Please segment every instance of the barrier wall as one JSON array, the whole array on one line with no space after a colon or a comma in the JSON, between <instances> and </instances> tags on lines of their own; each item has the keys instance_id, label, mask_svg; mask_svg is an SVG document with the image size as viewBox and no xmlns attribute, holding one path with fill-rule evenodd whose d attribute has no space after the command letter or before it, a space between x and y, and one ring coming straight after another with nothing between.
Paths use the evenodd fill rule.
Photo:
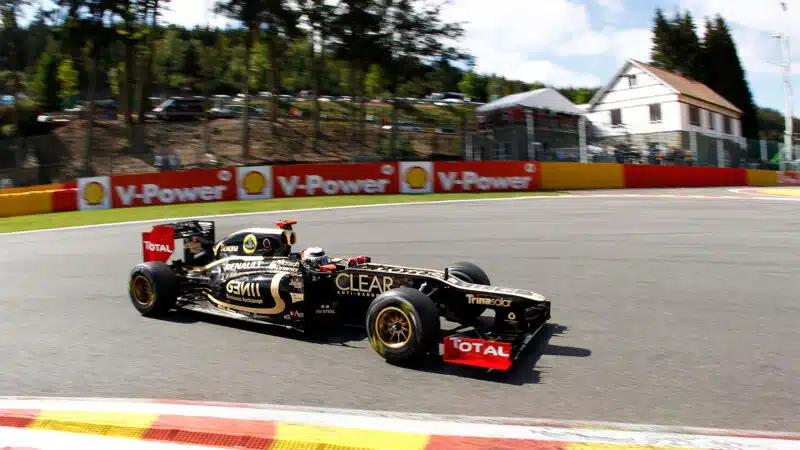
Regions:
<instances>
[{"instance_id":1,"label":"barrier wall","mask_svg":"<svg viewBox=\"0 0 800 450\"><path fill-rule=\"evenodd\" d=\"M686 166L633 165L624 165L625 188L654 188L677 187L712 187L735 186L747 186L747 180L746 169L725 168Z\"/></svg>"},{"instance_id":2,"label":"barrier wall","mask_svg":"<svg viewBox=\"0 0 800 450\"><path fill-rule=\"evenodd\" d=\"M603 163L583 164L564 162L551 162L549 163L542 163L541 184L542 189L551 190L596 189L613 189L625 187L625 181L623 164Z\"/></svg>"},{"instance_id":3,"label":"barrier wall","mask_svg":"<svg viewBox=\"0 0 800 450\"><path fill-rule=\"evenodd\" d=\"M423 162L403 162L314 164L242 167L81 178L68 183L0 190L0 217L58 212L206 202L318 196L530 191L545 190L692 187L774 186L800 185L800 172L778 172L762 170L705 167L613 164L599 163L588 164L556 162L516 161L471 161Z\"/></svg>"},{"instance_id":4,"label":"barrier wall","mask_svg":"<svg viewBox=\"0 0 800 450\"><path fill-rule=\"evenodd\" d=\"M777 174L775 171L754 169L747 169L747 186L777 186Z\"/></svg>"},{"instance_id":5,"label":"barrier wall","mask_svg":"<svg viewBox=\"0 0 800 450\"><path fill-rule=\"evenodd\" d=\"M52 191L37 191L13 193L0 196L0 217L17 216L39 214L53 212L53 198Z\"/></svg>"}]
</instances>

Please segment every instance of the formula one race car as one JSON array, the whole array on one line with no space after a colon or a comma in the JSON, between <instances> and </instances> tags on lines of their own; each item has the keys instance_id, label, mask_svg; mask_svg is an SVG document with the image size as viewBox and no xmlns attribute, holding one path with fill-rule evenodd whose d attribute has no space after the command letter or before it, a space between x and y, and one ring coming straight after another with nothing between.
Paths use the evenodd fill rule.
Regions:
<instances>
[{"instance_id":1,"label":"formula one race car","mask_svg":"<svg viewBox=\"0 0 800 450\"><path fill-rule=\"evenodd\" d=\"M305 332L318 331L335 324L365 326L371 347L389 363L410 364L430 355L440 355L439 343L444 343L443 361L506 371L525 347L550 318L550 300L529 290L492 286L485 272L472 263L459 262L441 270L406 267L372 262L370 257L332 258L319 247L309 247L298 253L291 251L296 242L295 221L279 221L274 228L243 229L215 242L215 222L194 220L155 226L143 235L143 262L136 265L130 273L129 292L134 307L144 316L159 316L176 307L248 321L281 326ZM473 329L469 332L442 336L440 317ZM480 327L478 318L487 308L494 309L495 315L492 326ZM170 260L182 240L183 258Z\"/></svg>"}]
</instances>

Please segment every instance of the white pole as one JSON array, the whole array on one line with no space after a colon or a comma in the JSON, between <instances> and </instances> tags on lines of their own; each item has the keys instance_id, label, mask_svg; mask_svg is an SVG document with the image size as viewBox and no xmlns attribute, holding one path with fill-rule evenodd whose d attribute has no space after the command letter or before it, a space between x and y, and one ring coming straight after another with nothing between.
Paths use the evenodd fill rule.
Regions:
<instances>
[{"instance_id":1,"label":"white pole","mask_svg":"<svg viewBox=\"0 0 800 450\"><path fill-rule=\"evenodd\" d=\"M782 41L783 45L784 82L785 100L785 131L784 135L785 161L794 161L792 140L793 132L793 106L791 80L791 58L789 38L788 34L784 34ZM785 1L781 1L782 11L787 12L787 5Z\"/></svg>"}]
</instances>

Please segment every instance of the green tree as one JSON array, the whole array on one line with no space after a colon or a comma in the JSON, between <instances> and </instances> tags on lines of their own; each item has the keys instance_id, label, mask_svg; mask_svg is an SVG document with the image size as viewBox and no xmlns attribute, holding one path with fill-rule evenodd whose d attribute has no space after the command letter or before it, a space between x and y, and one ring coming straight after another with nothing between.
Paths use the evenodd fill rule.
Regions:
<instances>
[{"instance_id":1,"label":"green tree","mask_svg":"<svg viewBox=\"0 0 800 450\"><path fill-rule=\"evenodd\" d=\"M460 82L459 81L458 87L460 92L469 97L474 99L477 95L477 76L474 71L471 70L465 74Z\"/></svg>"},{"instance_id":2,"label":"green tree","mask_svg":"<svg viewBox=\"0 0 800 450\"><path fill-rule=\"evenodd\" d=\"M659 7L655 11L654 25L652 30L653 34L652 42L653 41L650 58L653 65L669 71L673 70L679 66L678 57L678 40L673 30L673 26L666 18Z\"/></svg>"},{"instance_id":3,"label":"green tree","mask_svg":"<svg viewBox=\"0 0 800 450\"><path fill-rule=\"evenodd\" d=\"M575 94L571 99L574 103L579 105L583 104L587 104L596 93L600 89L596 88L579 88Z\"/></svg>"},{"instance_id":4,"label":"green tree","mask_svg":"<svg viewBox=\"0 0 800 450\"><path fill-rule=\"evenodd\" d=\"M709 87L735 105L743 111L741 122L743 136L750 138L759 138L759 127L757 111L753 99L751 91L734 42L726 21L718 14L713 20L707 21L706 25L705 48L703 57L708 63L704 80Z\"/></svg>"},{"instance_id":5,"label":"green tree","mask_svg":"<svg viewBox=\"0 0 800 450\"><path fill-rule=\"evenodd\" d=\"M444 43L456 41L462 36L464 31L460 23L444 23L441 13L443 5L432 5L420 0L398 0L391 3L381 15L384 19L379 39L382 55L381 62L386 71L388 88L395 98L400 87L426 73L426 62L437 61L469 61L468 55ZM390 138L390 152L394 152L397 139L397 127L393 125ZM398 123L399 102L395 101L392 106L392 124Z\"/></svg>"},{"instance_id":6,"label":"green tree","mask_svg":"<svg viewBox=\"0 0 800 450\"><path fill-rule=\"evenodd\" d=\"M373 38L380 33L383 20L382 15L386 5L380 0L340 0L330 25L331 45L334 56L347 62L351 69L348 82L350 94L362 97L366 95L378 95L382 90L383 75L379 72L372 73L372 79L368 81L371 71L376 65L380 51L380 43ZM353 120L358 120L360 124L359 131L360 140L364 141L366 108L363 102L359 104L358 114L353 116ZM375 94L365 94L370 90ZM368 88L367 83L373 85Z\"/></svg>"},{"instance_id":7,"label":"green tree","mask_svg":"<svg viewBox=\"0 0 800 450\"><path fill-rule=\"evenodd\" d=\"M174 74L180 73L184 66L186 59L187 43L182 39L180 30L173 27L166 30L164 37L157 42L156 47L156 52L154 64L154 70L158 83L165 86L170 86Z\"/></svg>"},{"instance_id":8,"label":"green tree","mask_svg":"<svg viewBox=\"0 0 800 450\"><path fill-rule=\"evenodd\" d=\"M110 47L105 43L113 41L115 34L106 27L105 18L115 5L112 0L55 0L56 6L62 10L66 19L60 30L66 53L82 55L88 75L87 101L89 108L87 122L83 160L83 169L84 175L91 175L91 155L95 110L95 98L98 82L98 78L110 53Z\"/></svg>"},{"instance_id":9,"label":"green tree","mask_svg":"<svg viewBox=\"0 0 800 450\"><path fill-rule=\"evenodd\" d=\"M47 51L42 54L37 65L37 71L31 87L32 98L40 107L47 111L55 111L60 109L60 99L59 94L58 69L59 63L56 52L56 43L51 41Z\"/></svg>"},{"instance_id":10,"label":"green tree","mask_svg":"<svg viewBox=\"0 0 800 450\"><path fill-rule=\"evenodd\" d=\"M326 4L325 0L301 0L300 9L310 31L308 35L309 45L310 76L314 100L314 133L312 143L312 147L315 152L319 152L319 142L322 136L321 123L321 108L319 100L321 92L324 73L326 46L329 39L327 32L333 19L334 9L331 5Z\"/></svg>"},{"instance_id":11,"label":"green tree","mask_svg":"<svg viewBox=\"0 0 800 450\"><path fill-rule=\"evenodd\" d=\"M69 99L77 97L80 93L79 88L79 73L75 66L71 57L65 55L62 59L58 67L58 83L60 87L59 96L63 99Z\"/></svg>"},{"instance_id":12,"label":"green tree","mask_svg":"<svg viewBox=\"0 0 800 450\"><path fill-rule=\"evenodd\" d=\"M265 15L268 10L267 0L218 0L214 7L215 12L243 23L247 31L247 36L245 40L245 56L244 79L242 83L242 92L244 99L242 137L241 141L243 158L248 158L250 153L249 126L249 113L250 97L249 93L251 73L252 51L256 36L260 27L265 21Z\"/></svg>"},{"instance_id":13,"label":"green tree","mask_svg":"<svg viewBox=\"0 0 800 450\"><path fill-rule=\"evenodd\" d=\"M372 64L370 67L366 75L364 84L365 88L365 94L371 98L374 98L382 94L385 89L385 84L383 78L383 72L379 64Z\"/></svg>"},{"instance_id":14,"label":"green tree","mask_svg":"<svg viewBox=\"0 0 800 450\"><path fill-rule=\"evenodd\" d=\"M270 90L273 96L271 112L271 117L274 135L278 132L277 124L279 113L279 107L278 98L280 94L281 78L281 62L285 53L288 49L287 41L300 36L298 25L302 13L295 8L295 4L286 0L266 0L263 22L266 28L266 41L268 50L270 74L269 78L270 84Z\"/></svg>"},{"instance_id":15,"label":"green tree","mask_svg":"<svg viewBox=\"0 0 800 450\"><path fill-rule=\"evenodd\" d=\"M667 21L660 9L656 9L653 30L653 46L651 52L651 63L656 66L675 73L700 81L704 81L705 71L703 67L703 46L696 32L693 16L687 11L683 13L677 12L671 21Z\"/></svg>"},{"instance_id":16,"label":"green tree","mask_svg":"<svg viewBox=\"0 0 800 450\"><path fill-rule=\"evenodd\" d=\"M0 29L0 48L2 49L4 65L11 71L20 72L24 71L24 63L25 59L23 34L18 24L18 17L24 7L33 5L31 0L0 0L0 23L2 26Z\"/></svg>"},{"instance_id":17,"label":"green tree","mask_svg":"<svg viewBox=\"0 0 800 450\"><path fill-rule=\"evenodd\" d=\"M500 77L494 75L490 75L488 80L487 87L487 94L488 96L487 101L491 102L503 96L503 79Z\"/></svg>"},{"instance_id":18,"label":"green tree","mask_svg":"<svg viewBox=\"0 0 800 450\"><path fill-rule=\"evenodd\" d=\"M143 38L139 41L139 51L141 62L138 68L138 76L136 82L136 105L135 112L140 123L144 120L143 112L150 103L148 98L153 86L157 48L157 20L162 8L169 5L170 0L137 0L136 9L138 24L138 29Z\"/></svg>"},{"instance_id":19,"label":"green tree","mask_svg":"<svg viewBox=\"0 0 800 450\"><path fill-rule=\"evenodd\" d=\"M676 15L673 22L674 31L678 37L678 43L679 47L678 54L681 61L676 70L683 75L702 82L705 78L705 74L703 58L703 47L695 29L694 19L690 12L686 11L683 15Z\"/></svg>"}]
</instances>

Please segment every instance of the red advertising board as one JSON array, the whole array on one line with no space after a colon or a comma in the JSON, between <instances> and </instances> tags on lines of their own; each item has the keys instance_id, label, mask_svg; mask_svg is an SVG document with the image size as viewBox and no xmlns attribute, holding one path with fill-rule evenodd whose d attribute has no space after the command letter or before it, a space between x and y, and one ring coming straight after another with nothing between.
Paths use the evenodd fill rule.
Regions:
<instances>
[{"instance_id":1,"label":"red advertising board","mask_svg":"<svg viewBox=\"0 0 800 450\"><path fill-rule=\"evenodd\" d=\"M665 166L644 164L640 165L624 164L625 188L654 188L677 187L711 187L734 186L744 186L748 185L746 170L738 168L727 168L692 166Z\"/></svg>"},{"instance_id":2,"label":"red advertising board","mask_svg":"<svg viewBox=\"0 0 800 450\"><path fill-rule=\"evenodd\" d=\"M292 197L367 194L393 194L398 192L397 169L397 163L333 163L327 164L273 166L274 192L274 197Z\"/></svg>"},{"instance_id":3,"label":"red advertising board","mask_svg":"<svg viewBox=\"0 0 800 450\"><path fill-rule=\"evenodd\" d=\"M539 163L532 161L454 161L452 162L435 162L433 166L434 175L434 192L440 193L461 192L531 191L540 188Z\"/></svg>"},{"instance_id":4,"label":"red advertising board","mask_svg":"<svg viewBox=\"0 0 800 450\"><path fill-rule=\"evenodd\" d=\"M181 171L115 176L111 177L112 203L114 208L206 202L237 200L236 178L234 169L204 169L206 170Z\"/></svg>"}]
</instances>

